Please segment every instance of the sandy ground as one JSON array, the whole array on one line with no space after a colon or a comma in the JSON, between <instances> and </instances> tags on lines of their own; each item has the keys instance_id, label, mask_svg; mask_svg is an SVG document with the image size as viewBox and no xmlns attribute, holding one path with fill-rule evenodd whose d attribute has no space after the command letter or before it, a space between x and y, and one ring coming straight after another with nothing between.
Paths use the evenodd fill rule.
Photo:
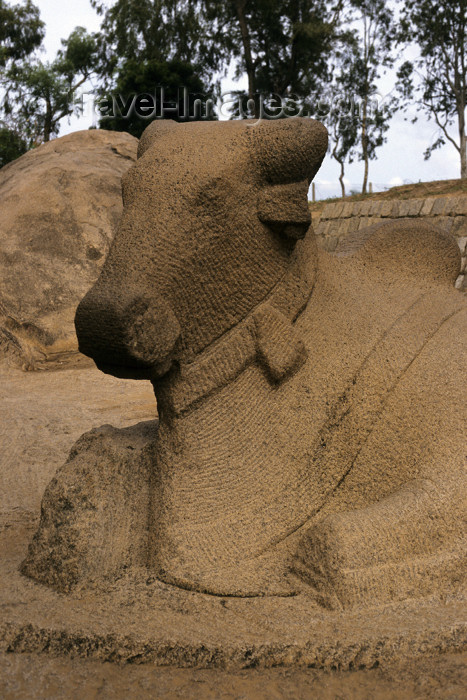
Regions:
<instances>
[{"instance_id":1,"label":"sandy ground","mask_svg":"<svg viewBox=\"0 0 467 700\"><path fill-rule=\"evenodd\" d=\"M117 427L125 427L141 421L153 419L158 414L151 383L115 379L92 368L51 371L26 372L2 366L0 373L0 512L15 509L38 512L43 491L59 466L65 461L73 444L83 432L104 424L111 424Z\"/></svg>"},{"instance_id":2,"label":"sandy ground","mask_svg":"<svg viewBox=\"0 0 467 700\"><path fill-rule=\"evenodd\" d=\"M74 698L86 700L90 698L209 698L250 699L303 698L343 700L431 699L462 700L467 697L467 654L445 655L371 669L344 673L288 669L248 670L233 672L128 665L124 667L77 659L57 658L44 655L0 654L0 698ZM122 427L155 417L156 407L150 384L146 382L130 382L107 377L91 368L26 373L4 367L0 369L0 513L29 512L32 518L37 517L43 490L57 468L65 460L74 441L86 430L107 423Z\"/></svg>"},{"instance_id":3,"label":"sandy ground","mask_svg":"<svg viewBox=\"0 0 467 700\"><path fill-rule=\"evenodd\" d=\"M120 667L83 661L10 654L0 656L0 696L5 700L24 698L64 698L68 700L168 698L215 700L425 700L431 699L466 700L467 674L465 668L466 656L442 656L435 660L426 658L414 668L413 664L391 666L385 669L344 673L326 673L310 670L277 669L241 671L234 673L206 670L190 670L141 666Z\"/></svg>"}]
</instances>

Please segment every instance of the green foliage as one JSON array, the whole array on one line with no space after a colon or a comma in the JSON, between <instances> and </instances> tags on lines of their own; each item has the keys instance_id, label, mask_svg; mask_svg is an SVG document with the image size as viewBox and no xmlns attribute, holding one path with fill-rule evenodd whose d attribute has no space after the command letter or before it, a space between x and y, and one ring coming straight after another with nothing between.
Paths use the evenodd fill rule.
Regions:
<instances>
[{"instance_id":1,"label":"green foliage","mask_svg":"<svg viewBox=\"0 0 467 700\"><path fill-rule=\"evenodd\" d=\"M203 3L205 20L212 28L213 41L224 48L223 67L234 61L236 79L247 73L248 79L248 98L253 100L258 93L265 95L277 95L282 98L295 95L303 101L329 78L328 67L329 56L339 34L339 22L343 1L329 2L322 0L208 0ZM256 116L258 116L258 105L256 105Z\"/></svg>"},{"instance_id":2,"label":"green foliage","mask_svg":"<svg viewBox=\"0 0 467 700\"><path fill-rule=\"evenodd\" d=\"M449 141L456 149L460 156L462 178L467 178L467 146L465 113L467 104L467 0L452 0L448 2L437 0L406 0L402 10L399 42L406 44L413 42L419 45L420 57L413 62L405 62L398 72L398 86L401 94L407 103L414 102L436 123L439 129L438 136L425 152L425 157L429 158L434 150ZM450 127L456 123L459 137L455 139L451 136Z\"/></svg>"},{"instance_id":3,"label":"green foliage","mask_svg":"<svg viewBox=\"0 0 467 700\"><path fill-rule=\"evenodd\" d=\"M56 64L62 75L66 76L71 85L76 80L77 76L81 76L83 82L93 74L97 57L97 35L93 34L88 34L85 28L81 27L76 27L67 39L62 41L63 48L58 53Z\"/></svg>"},{"instance_id":4,"label":"green foliage","mask_svg":"<svg viewBox=\"0 0 467 700\"><path fill-rule=\"evenodd\" d=\"M240 97L254 97L259 93L287 98L294 95L305 98L328 77L328 57L339 31L339 17L345 0L115 0L110 6L102 0L91 0L92 5L103 15L102 34L100 45L100 73L106 80L106 88L113 89L120 80L120 76L128 61L156 61L160 64L173 61L191 66L194 72L203 82L206 92L210 92L209 83L215 75L224 75L233 62L237 79L246 72L249 80L248 93L241 93Z\"/></svg>"},{"instance_id":5,"label":"green foliage","mask_svg":"<svg viewBox=\"0 0 467 700\"><path fill-rule=\"evenodd\" d=\"M219 64L221 50L209 36L209 28L203 21L202 2L190 0L117 0L110 5L100 0L90 0L92 4L103 17L99 45L98 70L102 82L98 92L100 112L107 110L114 115L110 118L106 115L100 121L100 128L125 130L139 137L154 116L183 120L185 111L178 91L185 88L192 104L196 96L206 96L212 93L211 79ZM176 103L177 109L162 108L160 90L161 86L165 92L165 101Z\"/></svg>"},{"instance_id":6,"label":"green foliage","mask_svg":"<svg viewBox=\"0 0 467 700\"><path fill-rule=\"evenodd\" d=\"M209 27L203 23L203 3L199 0L116 0L111 4L98 0L91 0L91 4L103 17L101 29L100 54L100 73L110 79L127 60L157 61L161 63L173 61L192 65L196 73L207 83L218 66L221 50L209 37Z\"/></svg>"},{"instance_id":7,"label":"green foliage","mask_svg":"<svg viewBox=\"0 0 467 700\"><path fill-rule=\"evenodd\" d=\"M115 87L110 93L102 95L99 104L100 112L114 115L101 118L99 124L100 128L121 131L126 131L139 138L148 124L156 118L169 118L178 121L187 120L194 111L193 101L196 95L204 95L204 85L190 65L174 60L162 62L156 60L140 61L131 58L120 67ZM189 111L184 116L183 93L179 91L182 85L190 96ZM159 86L164 88L164 105L160 104L162 95Z\"/></svg>"},{"instance_id":8,"label":"green foliage","mask_svg":"<svg viewBox=\"0 0 467 700\"><path fill-rule=\"evenodd\" d=\"M24 138L15 131L6 127L0 127L0 168L24 154L28 149L28 144Z\"/></svg>"},{"instance_id":9,"label":"green foliage","mask_svg":"<svg viewBox=\"0 0 467 700\"><path fill-rule=\"evenodd\" d=\"M29 138L36 142L50 140L51 136L58 133L60 119L70 113L69 106L72 99L72 94L69 83L54 63L43 63L39 61L30 64L26 63L13 66L8 73L9 88L7 98L4 104L5 111L15 122Z\"/></svg>"},{"instance_id":10,"label":"green foliage","mask_svg":"<svg viewBox=\"0 0 467 700\"><path fill-rule=\"evenodd\" d=\"M0 0L0 69L4 69L10 62L23 59L32 53L41 43L45 34L44 25L40 18L38 8L29 0L17 5L9 5L4 0Z\"/></svg>"},{"instance_id":11,"label":"green foliage","mask_svg":"<svg viewBox=\"0 0 467 700\"><path fill-rule=\"evenodd\" d=\"M397 100L393 98L383 100L378 92L378 82L384 69L393 66L395 60L393 50L395 39L395 29L391 12L385 0L351 0L352 13L348 19L358 31L348 32L344 35L339 49L335 54L333 97L328 118L334 144L331 154L341 165L341 185L343 189L344 161L352 162L356 154L364 163L364 173L362 193L366 193L369 173L369 161L375 159L377 149L385 143L390 120L397 106Z\"/></svg>"},{"instance_id":12,"label":"green foliage","mask_svg":"<svg viewBox=\"0 0 467 700\"><path fill-rule=\"evenodd\" d=\"M97 48L94 37L88 35L83 28L77 27L67 40L62 40L62 47L53 63L44 63L38 60L18 62L12 65L5 73L3 82L5 90L3 109L5 116L16 125L17 129L33 142L48 141L53 135L58 134L61 119L76 112L77 106L74 102L75 92L92 74Z\"/></svg>"}]
</instances>

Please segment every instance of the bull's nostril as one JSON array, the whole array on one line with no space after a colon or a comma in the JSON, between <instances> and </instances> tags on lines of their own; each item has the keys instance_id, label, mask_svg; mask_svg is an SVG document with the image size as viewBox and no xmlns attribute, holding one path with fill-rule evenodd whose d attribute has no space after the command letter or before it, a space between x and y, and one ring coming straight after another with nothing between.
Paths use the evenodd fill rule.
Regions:
<instances>
[{"instance_id":1,"label":"bull's nostril","mask_svg":"<svg viewBox=\"0 0 467 700\"><path fill-rule=\"evenodd\" d=\"M163 363L172 352L181 332L179 323L169 304L162 299L147 301L149 300L138 299L130 304L125 310L125 317L124 326L127 330L125 334L125 342L131 354L136 360L149 364Z\"/></svg>"},{"instance_id":2,"label":"bull's nostril","mask_svg":"<svg viewBox=\"0 0 467 700\"><path fill-rule=\"evenodd\" d=\"M171 364L174 347L180 335L180 326L168 303L163 298L153 299L134 298L130 303L124 299L103 294L95 289L81 301L76 313L75 324L80 351L94 359L97 365L106 372L120 376L122 370L146 372L154 368L158 375Z\"/></svg>"}]
</instances>

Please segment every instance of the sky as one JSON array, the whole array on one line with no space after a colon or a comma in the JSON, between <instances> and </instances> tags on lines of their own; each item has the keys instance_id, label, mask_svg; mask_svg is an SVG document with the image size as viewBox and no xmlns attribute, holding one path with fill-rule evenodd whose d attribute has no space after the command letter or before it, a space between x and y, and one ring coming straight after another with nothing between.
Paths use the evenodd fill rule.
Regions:
<instances>
[{"instance_id":1,"label":"sky","mask_svg":"<svg viewBox=\"0 0 467 700\"><path fill-rule=\"evenodd\" d=\"M427 121L423 114L419 114L419 121L414 125L404 120L403 113L399 113L392 119L387 142L377 152L377 160L370 162L370 180L373 184L374 191L379 191L391 186L426 181L458 178L460 169L458 153L450 143L434 152L429 161L424 160L423 154L427 146L435 140L437 129L434 123ZM99 30L101 19L91 7L89 0L33 0L40 10L42 20L46 23L45 58L52 60L61 45L60 40L67 37L76 26L83 26L90 32ZM328 155L315 179L317 199L340 195L340 187L338 181L339 165ZM363 177L363 163L358 162L346 166L346 189L359 191ZM68 121L63 119L60 135L87 128L92 125L92 117L90 113L79 119L74 117ZM246 86L227 78L222 85L224 90ZM385 89L390 89L391 80L387 78L382 81L382 94Z\"/></svg>"}]
</instances>

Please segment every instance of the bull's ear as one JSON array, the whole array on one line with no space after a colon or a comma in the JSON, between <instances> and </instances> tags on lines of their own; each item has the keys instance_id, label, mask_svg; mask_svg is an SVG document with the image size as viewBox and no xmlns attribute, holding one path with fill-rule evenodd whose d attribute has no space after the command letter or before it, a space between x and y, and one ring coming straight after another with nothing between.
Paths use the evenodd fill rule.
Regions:
<instances>
[{"instance_id":1,"label":"bull's ear","mask_svg":"<svg viewBox=\"0 0 467 700\"><path fill-rule=\"evenodd\" d=\"M328 139L328 133L326 129L320 122L307 118L291 118L279 120L262 120L248 129L248 138L250 139L254 157L264 178L268 182L275 184L306 180L310 182L316 174L327 151Z\"/></svg>"},{"instance_id":2,"label":"bull's ear","mask_svg":"<svg viewBox=\"0 0 467 700\"><path fill-rule=\"evenodd\" d=\"M139 158L153 145L155 141L163 135L172 130L178 126L177 121L162 119L156 119L144 131L139 142L137 156Z\"/></svg>"},{"instance_id":3,"label":"bull's ear","mask_svg":"<svg viewBox=\"0 0 467 700\"><path fill-rule=\"evenodd\" d=\"M311 215L308 204L308 180L302 180L301 182L286 184L266 185L258 196L257 209L259 219L274 231L289 238L299 239L304 237L311 224Z\"/></svg>"}]
</instances>

